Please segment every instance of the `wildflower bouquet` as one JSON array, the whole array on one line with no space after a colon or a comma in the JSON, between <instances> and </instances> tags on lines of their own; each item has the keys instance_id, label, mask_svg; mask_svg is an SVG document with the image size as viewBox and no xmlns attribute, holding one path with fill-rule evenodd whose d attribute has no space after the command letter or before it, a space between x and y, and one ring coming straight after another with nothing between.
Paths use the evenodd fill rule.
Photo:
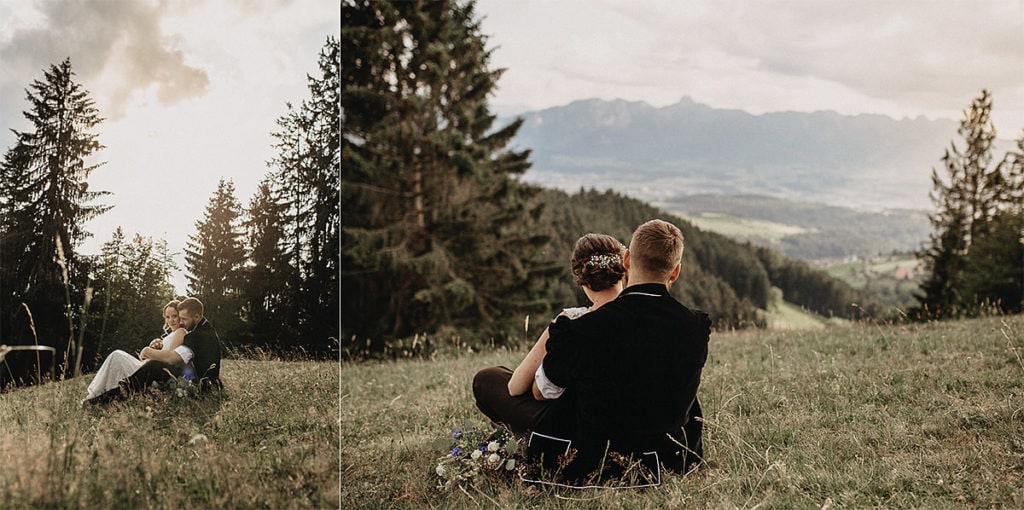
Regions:
<instances>
[{"instance_id":1,"label":"wildflower bouquet","mask_svg":"<svg viewBox=\"0 0 1024 510\"><path fill-rule=\"evenodd\" d=\"M154 382L154 386L157 386L157 389L179 398L194 397L200 395L200 389L198 385L194 384L191 380L184 377L170 378L162 384Z\"/></svg>"},{"instance_id":2,"label":"wildflower bouquet","mask_svg":"<svg viewBox=\"0 0 1024 510\"><path fill-rule=\"evenodd\" d=\"M438 488L446 490L459 486L473 485L480 476L499 476L504 473L512 473L522 461L521 448L521 440L513 435L508 429L498 428L489 434L476 429L467 428L454 430L449 441L444 441L448 444L445 455L439 458L434 471L438 477Z\"/></svg>"}]
</instances>

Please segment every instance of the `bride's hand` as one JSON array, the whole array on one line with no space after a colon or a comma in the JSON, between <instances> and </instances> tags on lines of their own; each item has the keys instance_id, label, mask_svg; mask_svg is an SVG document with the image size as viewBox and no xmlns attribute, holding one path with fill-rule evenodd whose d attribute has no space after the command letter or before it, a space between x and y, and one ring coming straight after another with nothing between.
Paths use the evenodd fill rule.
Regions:
<instances>
[{"instance_id":1,"label":"bride's hand","mask_svg":"<svg viewBox=\"0 0 1024 510\"><path fill-rule=\"evenodd\" d=\"M149 347L154 348L152 349L161 350L162 349L163 343L161 339L154 339L149 345Z\"/></svg>"}]
</instances>

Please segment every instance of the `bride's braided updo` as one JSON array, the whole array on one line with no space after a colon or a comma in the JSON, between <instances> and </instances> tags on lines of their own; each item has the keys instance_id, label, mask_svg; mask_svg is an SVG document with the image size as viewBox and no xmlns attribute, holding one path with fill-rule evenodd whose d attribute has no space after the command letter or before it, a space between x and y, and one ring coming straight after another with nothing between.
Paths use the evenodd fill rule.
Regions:
<instances>
[{"instance_id":1,"label":"bride's braided updo","mask_svg":"<svg viewBox=\"0 0 1024 510\"><path fill-rule=\"evenodd\" d=\"M610 288L624 277L626 272L622 259L625 249L624 245L615 238L609 235L589 233L581 237L575 244L571 261L572 272L578 285L585 285L594 291L600 291Z\"/></svg>"}]
</instances>

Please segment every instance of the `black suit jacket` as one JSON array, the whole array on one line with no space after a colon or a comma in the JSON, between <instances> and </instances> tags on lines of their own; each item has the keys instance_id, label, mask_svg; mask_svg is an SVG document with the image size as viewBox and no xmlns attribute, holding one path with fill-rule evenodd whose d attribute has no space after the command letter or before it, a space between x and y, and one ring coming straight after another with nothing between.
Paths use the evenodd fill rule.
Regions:
<instances>
[{"instance_id":1,"label":"black suit jacket","mask_svg":"<svg viewBox=\"0 0 1024 510\"><path fill-rule=\"evenodd\" d=\"M194 329L185 336L184 345L193 350L193 358L191 362L194 372L194 378L197 383L205 378L219 383L219 374L221 366L221 345L219 336L209 321L205 317Z\"/></svg>"},{"instance_id":2,"label":"black suit jacket","mask_svg":"<svg viewBox=\"0 0 1024 510\"><path fill-rule=\"evenodd\" d=\"M577 451L574 473L585 474L597 467L607 447L620 453L637 455L657 450L660 462L670 469L685 469L699 460L702 453L700 409L696 394L707 357L711 322L707 314L689 309L670 296L667 288L660 284L643 284L626 288L618 298L575 320L560 316L550 327L543 368L550 381L567 389L563 395L573 421L570 438Z\"/></svg>"}]
</instances>

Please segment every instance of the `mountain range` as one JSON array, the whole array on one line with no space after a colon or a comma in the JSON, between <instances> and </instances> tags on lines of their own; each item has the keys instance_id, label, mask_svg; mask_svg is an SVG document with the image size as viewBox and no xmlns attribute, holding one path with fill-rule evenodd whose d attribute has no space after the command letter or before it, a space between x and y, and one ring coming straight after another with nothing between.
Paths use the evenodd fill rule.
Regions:
<instances>
[{"instance_id":1,"label":"mountain range","mask_svg":"<svg viewBox=\"0 0 1024 510\"><path fill-rule=\"evenodd\" d=\"M525 120L511 147L532 149L532 167L525 176L525 180L570 191L582 188L611 189L654 203L697 194L756 195L863 209L930 209L931 169L941 169L941 158L954 140L961 146L956 121L946 119L906 118L899 120L876 114L844 115L831 111L752 114L741 110L717 109L684 98L676 104L658 108L642 102L590 99L517 115ZM993 156L998 159L1004 153L997 150ZM502 125L512 119L498 119ZM1000 141L998 147L1010 147Z\"/></svg>"}]
</instances>

